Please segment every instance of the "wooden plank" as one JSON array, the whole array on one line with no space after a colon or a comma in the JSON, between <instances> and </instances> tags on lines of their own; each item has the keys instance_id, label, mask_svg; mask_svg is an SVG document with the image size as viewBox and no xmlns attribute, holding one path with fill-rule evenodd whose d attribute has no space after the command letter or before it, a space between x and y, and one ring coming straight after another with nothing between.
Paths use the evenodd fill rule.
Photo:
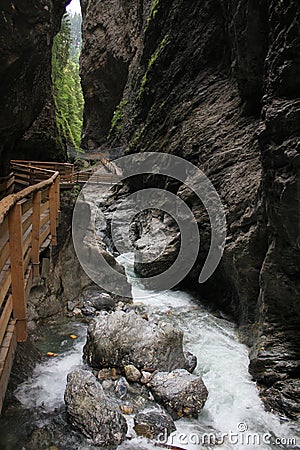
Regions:
<instances>
[{"instance_id":1,"label":"wooden plank","mask_svg":"<svg viewBox=\"0 0 300 450\"><path fill-rule=\"evenodd\" d=\"M55 183L50 187L49 192L50 213L50 228L52 240L52 243L55 247L57 244L57 238L56 234L57 224L57 205L56 192L57 192L56 188Z\"/></svg>"},{"instance_id":2,"label":"wooden plank","mask_svg":"<svg viewBox=\"0 0 300 450\"><path fill-rule=\"evenodd\" d=\"M40 247L43 244L47 237L51 234L50 229L50 225L46 226L45 228L40 235Z\"/></svg>"},{"instance_id":3,"label":"wooden plank","mask_svg":"<svg viewBox=\"0 0 300 450\"><path fill-rule=\"evenodd\" d=\"M32 231L31 227L30 227L27 232L24 236L23 239L23 243L22 247L23 251L23 259L25 255L26 254L28 249L31 245L32 241Z\"/></svg>"},{"instance_id":4,"label":"wooden plank","mask_svg":"<svg viewBox=\"0 0 300 450\"><path fill-rule=\"evenodd\" d=\"M26 197L48 186L52 185L55 180L59 175L56 171L50 178L27 188L18 193L9 195L0 201L0 225L4 221L5 217L15 204Z\"/></svg>"},{"instance_id":5,"label":"wooden plank","mask_svg":"<svg viewBox=\"0 0 300 450\"><path fill-rule=\"evenodd\" d=\"M41 198L43 202L46 198L48 201L49 195L49 189L47 186L47 188L41 191Z\"/></svg>"},{"instance_id":6,"label":"wooden plank","mask_svg":"<svg viewBox=\"0 0 300 450\"><path fill-rule=\"evenodd\" d=\"M4 271L1 275L0 290L0 307L1 307L8 291L10 287L11 283L11 274L9 270L5 272Z\"/></svg>"},{"instance_id":7,"label":"wooden plank","mask_svg":"<svg viewBox=\"0 0 300 450\"><path fill-rule=\"evenodd\" d=\"M30 246L31 245L32 237L32 226L30 226L24 235L22 232L23 236L23 259L25 255L25 254Z\"/></svg>"},{"instance_id":8,"label":"wooden plank","mask_svg":"<svg viewBox=\"0 0 300 450\"><path fill-rule=\"evenodd\" d=\"M1 248L0 257L0 272L1 272L5 264L6 264L9 257L9 244L8 240L2 249Z\"/></svg>"},{"instance_id":9,"label":"wooden plank","mask_svg":"<svg viewBox=\"0 0 300 450\"><path fill-rule=\"evenodd\" d=\"M9 238L10 250L11 272L11 279L13 302L13 313L14 317L17 321L16 327L17 329L17 340L18 342L26 340L27 336L26 325L24 328L24 324L20 324L21 321L26 321L26 302L24 286L24 271L23 248L22 221L22 208L20 204L16 203L9 213L8 219L9 221Z\"/></svg>"},{"instance_id":10,"label":"wooden plank","mask_svg":"<svg viewBox=\"0 0 300 450\"><path fill-rule=\"evenodd\" d=\"M51 245L51 237L50 234L40 246L40 253L41 253L47 248Z\"/></svg>"},{"instance_id":11,"label":"wooden plank","mask_svg":"<svg viewBox=\"0 0 300 450\"><path fill-rule=\"evenodd\" d=\"M33 274L34 278L39 276L39 258L40 236L40 232L41 224L40 226L41 212L41 192L39 191L34 194L33 201L32 227L32 254Z\"/></svg>"},{"instance_id":12,"label":"wooden plank","mask_svg":"<svg viewBox=\"0 0 300 450\"><path fill-rule=\"evenodd\" d=\"M58 221L58 219L60 207L60 176L58 176L54 183L55 185L55 191L56 209L56 220ZM57 221L57 226L58 224L58 222Z\"/></svg>"},{"instance_id":13,"label":"wooden plank","mask_svg":"<svg viewBox=\"0 0 300 450\"><path fill-rule=\"evenodd\" d=\"M14 328L14 332L8 332L7 339L9 343L9 347L5 347L1 348L0 353L0 410L0 414L1 412L9 379L14 359L16 348L17 343L16 338L16 331ZM5 358L2 364L1 359L5 353Z\"/></svg>"},{"instance_id":14,"label":"wooden plank","mask_svg":"<svg viewBox=\"0 0 300 450\"><path fill-rule=\"evenodd\" d=\"M23 235L25 234L32 222L32 212L30 208L24 215L23 213L22 220L22 231Z\"/></svg>"},{"instance_id":15,"label":"wooden plank","mask_svg":"<svg viewBox=\"0 0 300 450\"><path fill-rule=\"evenodd\" d=\"M49 200L43 203L41 203L40 215L41 214L42 214L47 211L50 207L50 203Z\"/></svg>"},{"instance_id":16,"label":"wooden plank","mask_svg":"<svg viewBox=\"0 0 300 450\"><path fill-rule=\"evenodd\" d=\"M27 270L30 263L31 258L32 250L33 249L29 248L24 258L24 274L25 274Z\"/></svg>"},{"instance_id":17,"label":"wooden plank","mask_svg":"<svg viewBox=\"0 0 300 450\"><path fill-rule=\"evenodd\" d=\"M19 178L16 178L15 183L16 185L21 187L23 189L25 187L29 187L29 181L26 181Z\"/></svg>"},{"instance_id":18,"label":"wooden plank","mask_svg":"<svg viewBox=\"0 0 300 450\"><path fill-rule=\"evenodd\" d=\"M7 216L1 224L0 222L0 252L1 250L7 241L8 239L8 221Z\"/></svg>"},{"instance_id":19,"label":"wooden plank","mask_svg":"<svg viewBox=\"0 0 300 450\"><path fill-rule=\"evenodd\" d=\"M48 211L41 216L40 228L44 228L43 227L46 223L50 221L50 216Z\"/></svg>"},{"instance_id":20,"label":"wooden plank","mask_svg":"<svg viewBox=\"0 0 300 450\"><path fill-rule=\"evenodd\" d=\"M14 184L15 178L14 174L12 174L12 175L9 179L7 183L6 189L8 189Z\"/></svg>"},{"instance_id":21,"label":"wooden plank","mask_svg":"<svg viewBox=\"0 0 300 450\"><path fill-rule=\"evenodd\" d=\"M27 181L29 182L31 177L30 170L29 172L25 171L27 172L19 171L19 170L15 172L15 176L19 182L19 180Z\"/></svg>"},{"instance_id":22,"label":"wooden plank","mask_svg":"<svg viewBox=\"0 0 300 450\"><path fill-rule=\"evenodd\" d=\"M29 210L31 210L33 202L32 203L32 198L31 196L27 198L24 198L22 202L21 201L22 205L22 215L26 214Z\"/></svg>"},{"instance_id":23,"label":"wooden plank","mask_svg":"<svg viewBox=\"0 0 300 450\"><path fill-rule=\"evenodd\" d=\"M10 295L5 305L1 315L0 318L0 346L6 332L7 327L12 313L12 296Z\"/></svg>"}]
</instances>

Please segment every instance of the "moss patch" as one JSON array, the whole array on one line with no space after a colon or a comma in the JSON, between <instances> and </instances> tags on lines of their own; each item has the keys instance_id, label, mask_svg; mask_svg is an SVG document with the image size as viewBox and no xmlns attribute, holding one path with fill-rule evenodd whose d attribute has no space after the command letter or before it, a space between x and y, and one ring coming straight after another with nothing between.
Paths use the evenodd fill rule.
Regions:
<instances>
[{"instance_id":1,"label":"moss patch","mask_svg":"<svg viewBox=\"0 0 300 450\"><path fill-rule=\"evenodd\" d=\"M158 57L160 53L167 43L168 38L167 34L162 40L159 45L155 52L151 55L150 60L149 58L147 69L142 79L140 89L137 97L140 99L145 89L145 87L147 83L147 77L149 72L152 68L158 58Z\"/></svg>"},{"instance_id":2,"label":"moss patch","mask_svg":"<svg viewBox=\"0 0 300 450\"><path fill-rule=\"evenodd\" d=\"M122 128L123 112L125 105L126 107L127 101L123 100L122 99L114 112L111 122L111 127L108 136L109 138L113 132L116 132L118 134L119 134Z\"/></svg>"}]
</instances>

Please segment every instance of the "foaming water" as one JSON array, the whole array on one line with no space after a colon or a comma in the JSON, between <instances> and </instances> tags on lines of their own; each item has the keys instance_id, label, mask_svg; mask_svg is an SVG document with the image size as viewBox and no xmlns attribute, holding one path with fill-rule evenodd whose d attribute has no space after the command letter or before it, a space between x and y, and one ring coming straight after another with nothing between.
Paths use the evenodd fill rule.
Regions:
<instances>
[{"instance_id":1,"label":"foaming water","mask_svg":"<svg viewBox=\"0 0 300 450\"><path fill-rule=\"evenodd\" d=\"M182 419L176 422L177 431L168 440L161 436L161 448L171 448L165 445L187 450L206 449L239 450L272 449L276 448L291 449L299 448L294 441L296 437L296 424L290 422L282 423L279 417L266 412L260 399L256 385L251 379L248 370L248 348L239 342L236 327L227 320L213 315L188 293L177 291L153 292L144 289L141 280L137 279L133 270L133 254L120 255L118 260L126 269L128 280L132 284L134 301L146 310L151 319L170 322L184 331L184 348L197 356L198 364L195 373L202 377L209 391L207 402L197 420ZM0 427L0 448L6 450L18 450L23 448L22 439L26 437L25 428L33 429L44 426L56 429L60 433L55 442L61 450L88 450L97 449L82 436L69 428L64 413L64 396L67 374L77 367L83 366L82 351L86 336L86 326L79 323L55 324L53 329L46 330L46 337L40 348L43 354L50 350L60 354L57 358L50 358L36 365L32 376L18 387L16 395L24 410L16 413L25 415L24 419L18 416L7 419L5 426ZM157 445L141 437L125 441L118 447L120 450L157 449ZM127 416L130 436L134 436L132 417ZM24 423L21 431L16 428L16 419ZM78 336L73 342L69 336L74 333Z\"/></svg>"},{"instance_id":2,"label":"foaming water","mask_svg":"<svg viewBox=\"0 0 300 450\"><path fill-rule=\"evenodd\" d=\"M134 302L143 303L150 318L160 320L168 321L184 331L184 348L197 356L198 364L194 373L200 375L203 379L209 392L208 398L204 408L197 420L182 419L176 422L178 432L167 443L186 449L197 449L203 448L203 434L213 433L209 441L214 443L214 439L219 440L218 449L249 449L299 448L295 445L296 433L296 424L283 422L276 416L265 411L256 385L252 380L248 370L249 360L247 347L239 342L236 327L231 322L213 315L190 295L180 291L168 291L160 292L148 291L144 289L141 281L135 277L133 267L133 254L125 254L118 257L118 262L125 267L129 282L132 284ZM231 436L224 436L231 433Z\"/></svg>"},{"instance_id":3,"label":"foaming water","mask_svg":"<svg viewBox=\"0 0 300 450\"><path fill-rule=\"evenodd\" d=\"M36 408L41 407L46 411L52 411L56 408L60 408L64 401L64 393L68 374L74 369L82 366L82 352L86 337L86 327L77 328L78 336L74 344L71 349L56 357L49 358L48 360L37 364L31 377L16 389L15 396L25 408Z\"/></svg>"}]
</instances>

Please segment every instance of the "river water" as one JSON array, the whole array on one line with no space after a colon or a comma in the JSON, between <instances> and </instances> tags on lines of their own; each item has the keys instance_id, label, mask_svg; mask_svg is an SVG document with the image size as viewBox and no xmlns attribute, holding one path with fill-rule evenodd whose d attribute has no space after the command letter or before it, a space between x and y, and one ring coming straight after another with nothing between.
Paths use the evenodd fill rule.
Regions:
<instances>
[{"instance_id":1,"label":"river water","mask_svg":"<svg viewBox=\"0 0 300 450\"><path fill-rule=\"evenodd\" d=\"M126 269L128 279L132 285L134 302L148 314L150 319L168 321L184 331L184 348L198 357L198 364L194 373L202 377L209 392L207 402L197 420L182 419L176 422L177 431L169 437L168 444L184 449L193 450L206 448L233 449L272 449L276 448L295 449L300 440L295 423L283 421L278 417L265 411L256 386L248 372L248 349L239 342L236 327L229 321L211 313L189 294L181 291L152 292L144 289L141 281L135 277L133 270L133 254L124 254L117 259ZM64 411L63 397L67 373L77 367L83 367L82 352L86 334L86 325L79 323L63 323L55 325L46 333L41 351L51 350L59 353L58 358L52 358L37 364L32 376L18 387L15 395L22 405L18 410L0 421L0 450L22 449L28 430L41 427L61 429L59 436L52 440L59 449L72 450L83 450L96 448L77 433L69 429ZM153 449L157 447L143 439L135 438L120 445L118 449ZM160 439L162 448L168 443L162 435ZM74 341L70 340L70 332L78 336ZM130 429L133 418L129 418Z\"/></svg>"}]
</instances>

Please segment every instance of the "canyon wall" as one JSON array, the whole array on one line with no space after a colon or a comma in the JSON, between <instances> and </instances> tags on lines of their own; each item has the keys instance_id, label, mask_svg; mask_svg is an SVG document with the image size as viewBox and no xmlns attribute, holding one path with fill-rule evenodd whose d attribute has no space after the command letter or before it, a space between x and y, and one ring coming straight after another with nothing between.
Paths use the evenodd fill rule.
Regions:
<instances>
[{"instance_id":1,"label":"canyon wall","mask_svg":"<svg viewBox=\"0 0 300 450\"><path fill-rule=\"evenodd\" d=\"M82 143L82 148L94 149L105 143L111 124L111 119L116 107L121 100L128 77L129 65L141 48L141 34L145 7L143 0L138 0L121 1L117 0L96 2L88 0L82 0L83 27L82 31L83 45L81 59L81 69L82 85L85 102L83 122Z\"/></svg>"},{"instance_id":2,"label":"canyon wall","mask_svg":"<svg viewBox=\"0 0 300 450\"><path fill-rule=\"evenodd\" d=\"M298 359L300 296L299 206L300 116L300 7L297 1L284 2L256 0L208 0L192 2L184 0L156 0L152 3L135 0L128 3L121 0L107 1L83 0L83 31L82 80L86 99L84 141L94 148L104 142L109 134L108 146L123 146L130 152L159 151L181 156L195 164L208 176L218 192L226 211L228 235L223 259L213 277L203 286L196 281L210 244L209 218L198 199L182 186L175 186L176 193L186 200L197 217L202 243L197 263L185 281L206 301L231 313L240 325L241 334L251 348L251 372L262 388L262 395L268 407L295 417L299 414L295 393L299 382Z\"/></svg>"},{"instance_id":3,"label":"canyon wall","mask_svg":"<svg viewBox=\"0 0 300 450\"><path fill-rule=\"evenodd\" d=\"M0 124L0 176L6 173L9 159L20 157L43 159L51 157L57 151L55 136L56 132L55 119L51 102L51 61L53 37L59 30L62 16L68 0L27 0L17 2L2 0L0 10L0 107L1 111ZM27 142L29 136L24 136L23 143L19 144L24 133L36 120L35 138L29 146ZM47 126L42 126L43 121L47 121Z\"/></svg>"}]
</instances>

